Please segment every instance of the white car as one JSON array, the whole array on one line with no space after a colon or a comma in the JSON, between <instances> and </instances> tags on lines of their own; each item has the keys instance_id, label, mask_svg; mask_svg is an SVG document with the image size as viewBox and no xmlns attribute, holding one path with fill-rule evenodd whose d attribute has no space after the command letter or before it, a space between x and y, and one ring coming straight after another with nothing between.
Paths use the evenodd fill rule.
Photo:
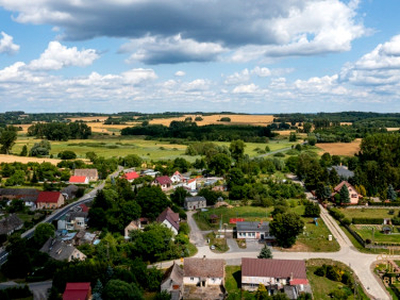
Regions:
<instances>
[{"instance_id":1,"label":"white car","mask_svg":"<svg viewBox=\"0 0 400 300\"><path fill-rule=\"evenodd\" d=\"M213 245L211 245L210 248L211 250L215 250L215 246Z\"/></svg>"}]
</instances>

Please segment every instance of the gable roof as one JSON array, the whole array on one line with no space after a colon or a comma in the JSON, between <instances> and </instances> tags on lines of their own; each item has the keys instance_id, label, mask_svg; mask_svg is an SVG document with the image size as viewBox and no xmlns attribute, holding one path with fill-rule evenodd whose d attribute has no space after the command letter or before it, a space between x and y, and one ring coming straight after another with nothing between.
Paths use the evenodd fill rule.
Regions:
<instances>
[{"instance_id":1,"label":"gable roof","mask_svg":"<svg viewBox=\"0 0 400 300\"><path fill-rule=\"evenodd\" d=\"M167 270L164 275L161 283L163 284L165 282L169 280L170 280L179 285L182 285L183 283L183 278L184 272L182 268L174 262L172 266L169 268Z\"/></svg>"},{"instance_id":2,"label":"gable roof","mask_svg":"<svg viewBox=\"0 0 400 300\"><path fill-rule=\"evenodd\" d=\"M195 258L185 258L184 263L184 276L187 277L224 277L225 260L221 259L217 259Z\"/></svg>"},{"instance_id":3,"label":"gable roof","mask_svg":"<svg viewBox=\"0 0 400 300\"><path fill-rule=\"evenodd\" d=\"M206 201L206 199L202 196L197 196L193 197L185 197L185 202L193 202L202 201Z\"/></svg>"},{"instance_id":4,"label":"gable roof","mask_svg":"<svg viewBox=\"0 0 400 300\"><path fill-rule=\"evenodd\" d=\"M85 176L89 178L98 177L98 170L96 169L75 169L74 171L74 175L77 176Z\"/></svg>"},{"instance_id":5,"label":"gable roof","mask_svg":"<svg viewBox=\"0 0 400 300\"><path fill-rule=\"evenodd\" d=\"M237 231L269 231L269 222L253 222L241 221L237 221L236 223Z\"/></svg>"},{"instance_id":6,"label":"gable roof","mask_svg":"<svg viewBox=\"0 0 400 300\"><path fill-rule=\"evenodd\" d=\"M69 182L72 183L85 183L86 179L87 181L87 176L72 176L69 178Z\"/></svg>"},{"instance_id":7,"label":"gable roof","mask_svg":"<svg viewBox=\"0 0 400 300\"><path fill-rule=\"evenodd\" d=\"M35 201L39 195L40 191L35 189L25 189L7 188L0 188L0 196L3 197L14 197L22 200Z\"/></svg>"},{"instance_id":8,"label":"gable roof","mask_svg":"<svg viewBox=\"0 0 400 300\"><path fill-rule=\"evenodd\" d=\"M1 220L0 221L0 234L7 234L15 230L19 227L21 227L24 223L17 215L13 214Z\"/></svg>"},{"instance_id":9,"label":"gable roof","mask_svg":"<svg viewBox=\"0 0 400 300\"><path fill-rule=\"evenodd\" d=\"M67 245L62 241L55 238L50 237L39 251L46 253L51 257L54 259L62 261L63 260L68 260L70 256L71 256L75 249L76 248L71 245Z\"/></svg>"},{"instance_id":10,"label":"gable roof","mask_svg":"<svg viewBox=\"0 0 400 300\"><path fill-rule=\"evenodd\" d=\"M42 191L41 193L40 191L37 201L39 203L57 203L59 198L61 194L60 192L52 191Z\"/></svg>"},{"instance_id":11,"label":"gable roof","mask_svg":"<svg viewBox=\"0 0 400 300\"><path fill-rule=\"evenodd\" d=\"M89 211L89 207L88 207L83 203L84 204L80 204L79 207L81 207L83 213L84 212L88 212Z\"/></svg>"},{"instance_id":12,"label":"gable roof","mask_svg":"<svg viewBox=\"0 0 400 300\"><path fill-rule=\"evenodd\" d=\"M333 167L329 169L335 169L339 177L345 178L347 179L353 177L354 177L354 172L349 170L348 169L347 167L343 166L331 166Z\"/></svg>"},{"instance_id":13,"label":"gable roof","mask_svg":"<svg viewBox=\"0 0 400 300\"><path fill-rule=\"evenodd\" d=\"M61 190L61 193L67 194L69 198L71 198L76 194L79 189L79 187L73 184L71 185L69 185Z\"/></svg>"},{"instance_id":14,"label":"gable roof","mask_svg":"<svg viewBox=\"0 0 400 300\"><path fill-rule=\"evenodd\" d=\"M68 283L66 284L66 288L63 295L63 300L83 300L87 299L91 291L90 282L81 282L77 283Z\"/></svg>"},{"instance_id":15,"label":"gable roof","mask_svg":"<svg viewBox=\"0 0 400 300\"><path fill-rule=\"evenodd\" d=\"M179 213L174 213L170 207L168 207L157 217L156 221L160 223L164 222L166 219L178 232L179 230Z\"/></svg>"},{"instance_id":16,"label":"gable roof","mask_svg":"<svg viewBox=\"0 0 400 300\"><path fill-rule=\"evenodd\" d=\"M347 181L343 181L337 185L334 189L335 192L340 192L341 188L342 190L343 185L345 185L348 187L346 188L351 188L355 191L356 191L354 187L349 183Z\"/></svg>"},{"instance_id":17,"label":"gable roof","mask_svg":"<svg viewBox=\"0 0 400 300\"><path fill-rule=\"evenodd\" d=\"M121 176L121 177L126 179L129 180L133 180L139 178L139 174L137 172L133 171L133 172L126 173Z\"/></svg>"},{"instance_id":18,"label":"gable roof","mask_svg":"<svg viewBox=\"0 0 400 300\"><path fill-rule=\"evenodd\" d=\"M303 260L295 260L273 259L242 258L242 276L264 277L285 278L292 278L292 280L299 279L307 279L305 261Z\"/></svg>"},{"instance_id":19,"label":"gable roof","mask_svg":"<svg viewBox=\"0 0 400 300\"><path fill-rule=\"evenodd\" d=\"M161 176L159 177L158 177L154 180L157 182L161 185L172 184L172 183L171 179L167 176Z\"/></svg>"}]
</instances>

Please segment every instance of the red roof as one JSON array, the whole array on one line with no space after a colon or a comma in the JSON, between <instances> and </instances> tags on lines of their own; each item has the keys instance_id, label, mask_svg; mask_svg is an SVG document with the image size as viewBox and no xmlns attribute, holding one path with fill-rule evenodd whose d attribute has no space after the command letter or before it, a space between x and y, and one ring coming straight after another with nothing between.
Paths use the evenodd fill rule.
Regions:
<instances>
[{"instance_id":1,"label":"red roof","mask_svg":"<svg viewBox=\"0 0 400 300\"><path fill-rule=\"evenodd\" d=\"M305 261L303 260L295 260L273 259L242 258L242 276L261 277L288 278L293 278L293 280L300 279L307 279Z\"/></svg>"},{"instance_id":2,"label":"red roof","mask_svg":"<svg viewBox=\"0 0 400 300\"><path fill-rule=\"evenodd\" d=\"M308 285L309 283L307 279L294 279L290 281L290 285L299 285L303 284L304 285Z\"/></svg>"},{"instance_id":3,"label":"red roof","mask_svg":"<svg viewBox=\"0 0 400 300\"><path fill-rule=\"evenodd\" d=\"M155 179L159 184L163 185L172 184L172 182L168 176L160 176L162 177L158 177Z\"/></svg>"},{"instance_id":4,"label":"red roof","mask_svg":"<svg viewBox=\"0 0 400 300\"><path fill-rule=\"evenodd\" d=\"M82 205L78 205L82 208L82 212L88 212L89 210L89 208L84 204L80 204Z\"/></svg>"},{"instance_id":5,"label":"red roof","mask_svg":"<svg viewBox=\"0 0 400 300\"><path fill-rule=\"evenodd\" d=\"M86 183L84 182L88 179L87 178L86 176L71 176L69 180L70 183Z\"/></svg>"},{"instance_id":6,"label":"red roof","mask_svg":"<svg viewBox=\"0 0 400 300\"><path fill-rule=\"evenodd\" d=\"M85 282L83 283L67 283L65 291L63 295L63 300L84 300L89 298L91 291L90 282Z\"/></svg>"},{"instance_id":7,"label":"red roof","mask_svg":"<svg viewBox=\"0 0 400 300\"><path fill-rule=\"evenodd\" d=\"M44 191L42 192L40 192L38 196L37 203L57 203L59 198L61 194L60 192Z\"/></svg>"},{"instance_id":8,"label":"red roof","mask_svg":"<svg viewBox=\"0 0 400 300\"><path fill-rule=\"evenodd\" d=\"M122 175L122 178L124 178L128 180L133 180L139 178L139 176L134 170L133 172L125 173L126 174Z\"/></svg>"}]
</instances>

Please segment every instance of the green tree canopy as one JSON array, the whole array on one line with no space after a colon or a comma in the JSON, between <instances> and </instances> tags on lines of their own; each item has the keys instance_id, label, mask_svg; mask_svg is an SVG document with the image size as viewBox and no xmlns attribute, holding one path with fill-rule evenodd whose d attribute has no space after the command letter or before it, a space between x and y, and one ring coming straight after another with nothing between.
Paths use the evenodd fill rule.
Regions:
<instances>
[{"instance_id":1,"label":"green tree canopy","mask_svg":"<svg viewBox=\"0 0 400 300\"><path fill-rule=\"evenodd\" d=\"M52 224L46 223L40 223L35 229L34 233L33 238L36 244L41 247L50 237L54 237L55 233L55 228Z\"/></svg>"},{"instance_id":2,"label":"green tree canopy","mask_svg":"<svg viewBox=\"0 0 400 300\"><path fill-rule=\"evenodd\" d=\"M263 245L265 246L261 249L259 256L258 254L258 258L263 259L272 259L273 257L271 250L267 245Z\"/></svg>"},{"instance_id":3,"label":"green tree canopy","mask_svg":"<svg viewBox=\"0 0 400 300\"><path fill-rule=\"evenodd\" d=\"M241 140L235 140L230 143L229 151L230 150L232 158L238 161L242 158L243 158L244 153L244 149L246 146L246 144Z\"/></svg>"},{"instance_id":4,"label":"green tree canopy","mask_svg":"<svg viewBox=\"0 0 400 300\"><path fill-rule=\"evenodd\" d=\"M156 186L147 186L140 189L137 194L136 199L137 203L141 206L142 210L142 215L151 219L151 220L155 220L162 211L170 205L170 202L167 197L165 193L163 193L160 187Z\"/></svg>"},{"instance_id":5,"label":"green tree canopy","mask_svg":"<svg viewBox=\"0 0 400 300\"><path fill-rule=\"evenodd\" d=\"M302 232L304 225L303 221L298 214L294 213L285 213L283 214L279 214L275 216L273 221L270 222L270 231L271 235L275 236L277 242L279 246L286 248L290 248L296 241L297 236Z\"/></svg>"},{"instance_id":6,"label":"green tree canopy","mask_svg":"<svg viewBox=\"0 0 400 300\"><path fill-rule=\"evenodd\" d=\"M340 194L340 198L342 203L350 203L350 198L349 191L346 185L347 184L344 184L341 189L339 193Z\"/></svg>"}]
</instances>

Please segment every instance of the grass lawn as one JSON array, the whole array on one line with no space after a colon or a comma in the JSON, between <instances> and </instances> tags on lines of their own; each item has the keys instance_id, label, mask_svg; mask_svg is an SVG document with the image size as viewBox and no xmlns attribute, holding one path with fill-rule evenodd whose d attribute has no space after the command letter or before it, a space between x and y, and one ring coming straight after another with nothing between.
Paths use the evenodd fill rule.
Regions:
<instances>
[{"instance_id":1,"label":"grass lawn","mask_svg":"<svg viewBox=\"0 0 400 300\"><path fill-rule=\"evenodd\" d=\"M346 218L351 218L349 219L356 218L393 218L393 217L398 215L400 209L394 209L394 214L390 215L389 214L389 209L385 208L379 209L372 208L374 209L366 208L368 209L345 209L341 208L340 211L344 214Z\"/></svg>"},{"instance_id":2,"label":"grass lawn","mask_svg":"<svg viewBox=\"0 0 400 300\"><path fill-rule=\"evenodd\" d=\"M283 140L273 140L268 143L246 143L245 152L245 154L247 154L251 157L257 156L261 155L257 152L256 148L263 150L265 150L266 145L267 146L269 147L271 152L282 149L291 147L291 146L296 144L300 142L301 141L295 142L289 142L287 138ZM230 144L230 142L212 142L221 146L225 146L229 148Z\"/></svg>"},{"instance_id":3,"label":"grass lawn","mask_svg":"<svg viewBox=\"0 0 400 300\"><path fill-rule=\"evenodd\" d=\"M400 244L400 233L399 235L398 230L396 227L394 233L390 234L385 234L380 231L381 226L380 225L374 226L376 225L351 225L351 228L359 234L364 240L369 239L376 242L383 243L393 243ZM372 234L373 232L373 227L374 229L374 235Z\"/></svg>"},{"instance_id":4,"label":"grass lawn","mask_svg":"<svg viewBox=\"0 0 400 300\"><path fill-rule=\"evenodd\" d=\"M215 233L213 232L210 233L205 236L207 237L205 238L210 239L210 245L214 245L216 249L211 251L222 253L225 252L229 250L229 248L227 244L226 238L217 238Z\"/></svg>"},{"instance_id":5,"label":"grass lawn","mask_svg":"<svg viewBox=\"0 0 400 300\"><path fill-rule=\"evenodd\" d=\"M226 272L225 279L225 287L228 293L228 299L232 300L235 299L240 300L241 298L241 270L241 266L226 266L225 269L225 274Z\"/></svg>"},{"instance_id":6,"label":"grass lawn","mask_svg":"<svg viewBox=\"0 0 400 300\"><path fill-rule=\"evenodd\" d=\"M324 264L329 265L335 265L340 267L340 268L351 272L351 269L347 266L341 263L330 260L320 259L311 259L306 262L307 270L307 277L311 285L313 293L313 298L320 300L328 299L332 299L329 295L331 292L337 289L349 289L342 283L333 281L325 277L321 277L314 274L315 270L320 266ZM357 299L369 299L362 289L359 283L357 286ZM353 291L348 291L352 293L348 299L355 299Z\"/></svg>"}]
</instances>

